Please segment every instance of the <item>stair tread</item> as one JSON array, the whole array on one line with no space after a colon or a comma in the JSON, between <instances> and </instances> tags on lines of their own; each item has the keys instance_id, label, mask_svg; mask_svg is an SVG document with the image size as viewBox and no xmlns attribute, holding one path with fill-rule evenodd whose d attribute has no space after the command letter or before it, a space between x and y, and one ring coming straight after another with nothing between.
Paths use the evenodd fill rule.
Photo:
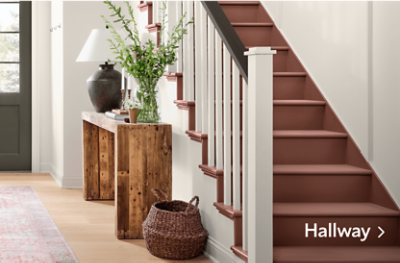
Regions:
<instances>
[{"instance_id":1,"label":"stair tread","mask_svg":"<svg viewBox=\"0 0 400 263\"><path fill-rule=\"evenodd\" d=\"M281 51L289 50L289 47L287 46L263 46L257 45L259 46L254 46L248 45L250 46L245 46L246 49L249 50L249 48L258 47L271 47L272 50L276 50Z\"/></svg>"},{"instance_id":2,"label":"stair tread","mask_svg":"<svg viewBox=\"0 0 400 263\"><path fill-rule=\"evenodd\" d=\"M217 2L221 5L257 5L257 6L261 3L258 1L219 1Z\"/></svg>"},{"instance_id":3,"label":"stair tread","mask_svg":"<svg viewBox=\"0 0 400 263\"><path fill-rule=\"evenodd\" d=\"M301 246L303 247L280 246L282 247L275 246L273 249L273 261L277 263L282 262L329 262L333 263L338 262L400 262L400 247L396 246L373 246L363 247L359 246L343 247L334 246L328 247L319 246L315 247Z\"/></svg>"},{"instance_id":4,"label":"stair tread","mask_svg":"<svg viewBox=\"0 0 400 263\"><path fill-rule=\"evenodd\" d=\"M297 105L301 106L302 105L326 105L326 103L325 101L307 100L273 100L273 105Z\"/></svg>"},{"instance_id":5,"label":"stair tread","mask_svg":"<svg viewBox=\"0 0 400 263\"><path fill-rule=\"evenodd\" d=\"M278 77L294 77L305 76L308 74L305 72L273 72L273 76Z\"/></svg>"},{"instance_id":6,"label":"stair tread","mask_svg":"<svg viewBox=\"0 0 400 263\"><path fill-rule=\"evenodd\" d=\"M274 26L274 23L268 22L234 22L230 24L234 27L236 26L239 27L269 27Z\"/></svg>"},{"instance_id":7,"label":"stair tread","mask_svg":"<svg viewBox=\"0 0 400 263\"><path fill-rule=\"evenodd\" d=\"M323 138L346 138L348 134L344 133L331 131L323 130L274 130L273 132L273 136L274 138L281 137L291 137L312 138L316 138L314 137Z\"/></svg>"},{"instance_id":8,"label":"stair tread","mask_svg":"<svg viewBox=\"0 0 400 263\"><path fill-rule=\"evenodd\" d=\"M325 165L317 164L275 164L273 167L273 174L304 174L308 175L315 174L342 174L349 175L347 174L367 175L371 175L372 171L371 170L358 167L346 164L323 164Z\"/></svg>"},{"instance_id":9,"label":"stair tread","mask_svg":"<svg viewBox=\"0 0 400 263\"><path fill-rule=\"evenodd\" d=\"M400 213L398 211L394 210L371 203L274 203L273 208L273 212L274 216L341 216L399 216Z\"/></svg>"}]
</instances>

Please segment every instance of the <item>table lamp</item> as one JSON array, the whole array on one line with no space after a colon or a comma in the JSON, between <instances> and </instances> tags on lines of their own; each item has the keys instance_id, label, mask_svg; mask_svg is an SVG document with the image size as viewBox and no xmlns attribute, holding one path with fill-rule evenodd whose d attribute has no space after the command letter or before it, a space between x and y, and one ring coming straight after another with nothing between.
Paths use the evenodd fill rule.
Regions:
<instances>
[{"instance_id":1,"label":"table lamp","mask_svg":"<svg viewBox=\"0 0 400 263\"><path fill-rule=\"evenodd\" d=\"M76 61L79 62L95 62L104 63L99 65L99 69L90 76L87 80L87 89L93 106L96 112L103 112L110 111L113 109L120 109L122 105L121 94L121 90L126 90L126 85L124 85L124 89L121 88L121 84L122 74L118 71L114 69L114 64L108 64L107 60L115 62L115 55L110 48L110 42L106 39L113 39L110 29L105 28L103 29L93 29L87 40Z\"/></svg>"}]
</instances>

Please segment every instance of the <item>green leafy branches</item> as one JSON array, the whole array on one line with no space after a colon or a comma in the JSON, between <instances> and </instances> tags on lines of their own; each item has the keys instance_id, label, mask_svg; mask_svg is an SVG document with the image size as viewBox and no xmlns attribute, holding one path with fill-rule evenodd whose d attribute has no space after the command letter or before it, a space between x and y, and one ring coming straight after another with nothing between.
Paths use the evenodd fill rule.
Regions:
<instances>
[{"instance_id":1,"label":"green leafy branches","mask_svg":"<svg viewBox=\"0 0 400 263\"><path fill-rule=\"evenodd\" d=\"M127 8L130 18L125 17L122 13L122 8L115 5L110 1L103 2L107 4L112 12L111 17L117 18L112 22L103 16L102 17L106 24L110 29L114 39L110 40L110 47L116 55L116 59L120 61L121 66L125 68L127 73L131 74L134 78L146 78L157 79L161 78L165 71L166 65L171 65L177 60L176 51L179 42L187 32L186 28L189 24L193 23L193 19L184 24L185 13L180 19L178 25L174 26L171 33L167 33L168 38L161 42L159 46L150 40L142 46L137 28L137 24L133 14L133 10L129 2L124 2ZM162 36L168 22L166 12L163 13L161 29L158 33ZM121 23L121 28L128 34L125 39L120 35L114 26L115 23ZM164 1L160 10L165 11L168 7ZM132 43L131 45L126 42L129 39ZM130 29L133 24L133 30Z\"/></svg>"},{"instance_id":2,"label":"green leafy branches","mask_svg":"<svg viewBox=\"0 0 400 263\"><path fill-rule=\"evenodd\" d=\"M106 17L101 16L111 31L113 39L109 39L110 47L123 68L137 80L139 84L139 88L136 93L136 99L135 106L138 106L138 121L147 122L157 122L159 118L158 112L159 108L156 99L158 92L156 88L158 80L163 76L167 65L171 65L177 60L176 53L179 43L187 32L187 26L193 23L193 18L185 22L186 12L180 19L177 25L172 28L171 32L164 33L166 30L168 21L166 12L167 8L165 0L160 9L164 14L162 18L161 28L159 32L161 41L158 46L153 41L149 40L143 45L141 43L136 21L134 17L132 8L128 2L124 2L127 7L129 18L122 14L122 8L115 5L110 1L104 1L112 12L111 17L115 17L115 20L111 22ZM124 38L119 34L120 30L116 30L115 24L120 24L120 29L128 35ZM165 39L162 37L169 36ZM133 31L131 28L133 24Z\"/></svg>"}]
</instances>

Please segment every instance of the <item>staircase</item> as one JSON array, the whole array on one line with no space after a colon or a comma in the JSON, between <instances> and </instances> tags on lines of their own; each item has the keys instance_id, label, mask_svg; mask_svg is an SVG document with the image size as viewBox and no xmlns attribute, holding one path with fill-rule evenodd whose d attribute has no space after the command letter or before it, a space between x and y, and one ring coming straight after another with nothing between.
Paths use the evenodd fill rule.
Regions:
<instances>
[{"instance_id":1,"label":"staircase","mask_svg":"<svg viewBox=\"0 0 400 263\"><path fill-rule=\"evenodd\" d=\"M274 221L273 226L274 262L400 262L400 211L367 161L363 157L359 149L313 81L260 2L219 2L223 10L243 43L247 49L257 46L268 46L277 51L273 59L273 178L274 182L273 191L274 204L273 213ZM187 133L191 139L203 143L203 163L199 166L205 174L216 179L218 194L214 205L220 213L234 221L235 240L231 249L239 257L247 262L247 252L242 249L242 211L223 204L223 184L224 170L207 166L207 134L194 131L196 102L182 100L182 74L166 74L169 81L177 81L178 97L176 103L180 109L189 110L189 129ZM357 232L348 238L328 237L334 235L328 229L334 222L338 228L370 228L367 239L357 238ZM316 223L320 238L314 238L314 232L309 231L309 237L305 237L306 225L312 229ZM326 237L320 232L321 228L327 228Z\"/></svg>"},{"instance_id":2,"label":"staircase","mask_svg":"<svg viewBox=\"0 0 400 263\"><path fill-rule=\"evenodd\" d=\"M277 53L273 59L274 74L273 79L273 126L274 220L273 228L274 262L400 262L399 231L399 210L368 163L364 159L355 143L338 119L334 112L271 19L259 2L220 2L221 6L246 48L257 46L271 46ZM363 243L357 238L312 238L314 232L309 232L311 237L305 238L305 223L312 229L315 223L320 227L328 228L330 222L342 227L372 227L368 237ZM231 248L241 259L247 259L239 244ZM386 232L379 238L381 233L378 226ZM222 203L215 203L218 208Z\"/></svg>"}]
</instances>

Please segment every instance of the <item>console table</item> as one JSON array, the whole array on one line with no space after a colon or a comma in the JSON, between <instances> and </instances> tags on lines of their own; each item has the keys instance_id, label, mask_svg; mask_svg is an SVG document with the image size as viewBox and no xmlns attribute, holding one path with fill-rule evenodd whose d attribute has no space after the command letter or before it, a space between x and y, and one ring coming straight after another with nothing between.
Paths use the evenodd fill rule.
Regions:
<instances>
[{"instance_id":1,"label":"console table","mask_svg":"<svg viewBox=\"0 0 400 263\"><path fill-rule=\"evenodd\" d=\"M103 113L87 112L82 112L83 126L83 150L84 172L84 200L115 200L116 213L115 232L118 239L128 239L143 238L142 228L141 224L146 218L151 206L157 200L151 192L152 188L162 189L168 196L172 196L172 125L162 123L152 124L129 124L107 118Z\"/></svg>"}]
</instances>

